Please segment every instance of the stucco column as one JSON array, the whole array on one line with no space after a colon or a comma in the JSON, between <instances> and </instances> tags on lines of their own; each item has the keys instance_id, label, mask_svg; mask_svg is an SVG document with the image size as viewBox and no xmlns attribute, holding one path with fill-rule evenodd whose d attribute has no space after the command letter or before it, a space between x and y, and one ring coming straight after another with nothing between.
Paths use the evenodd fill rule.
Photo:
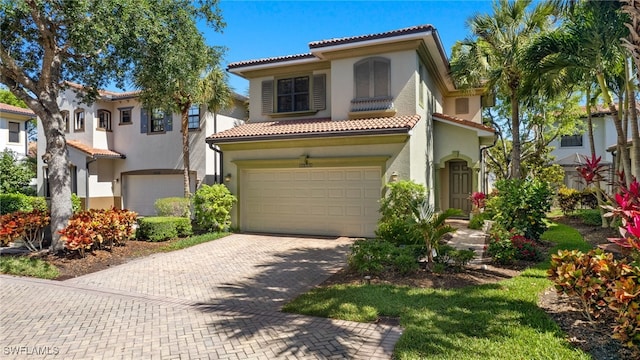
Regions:
<instances>
[{"instance_id":1,"label":"stucco column","mask_svg":"<svg viewBox=\"0 0 640 360\"><path fill-rule=\"evenodd\" d=\"M440 211L441 210L440 205L440 198L442 195L440 189L440 167L438 163L434 163L434 194L435 202L434 206L436 211Z\"/></svg>"}]
</instances>

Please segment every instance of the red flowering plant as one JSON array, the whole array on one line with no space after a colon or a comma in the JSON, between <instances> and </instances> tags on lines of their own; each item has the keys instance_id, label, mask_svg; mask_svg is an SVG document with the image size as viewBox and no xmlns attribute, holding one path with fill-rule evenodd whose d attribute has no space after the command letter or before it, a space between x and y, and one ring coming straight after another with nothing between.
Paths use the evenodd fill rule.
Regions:
<instances>
[{"instance_id":1,"label":"red flowering plant","mask_svg":"<svg viewBox=\"0 0 640 360\"><path fill-rule=\"evenodd\" d=\"M588 186L596 182L604 180L603 174L606 169L605 165L600 164L601 160L601 157L597 157L594 155L590 158L583 156L586 163L576 168L581 177L585 181Z\"/></svg>"},{"instance_id":2,"label":"red flowering plant","mask_svg":"<svg viewBox=\"0 0 640 360\"><path fill-rule=\"evenodd\" d=\"M473 208L475 212L479 212L486 207L486 201L487 195L482 192L473 192L469 199L471 200L473 207Z\"/></svg>"}]
</instances>

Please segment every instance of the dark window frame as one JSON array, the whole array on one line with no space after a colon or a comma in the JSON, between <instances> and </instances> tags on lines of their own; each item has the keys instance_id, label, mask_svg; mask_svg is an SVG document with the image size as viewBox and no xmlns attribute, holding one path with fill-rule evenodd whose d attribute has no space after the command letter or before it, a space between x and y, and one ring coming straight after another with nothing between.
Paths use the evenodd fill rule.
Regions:
<instances>
[{"instance_id":1,"label":"dark window frame","mask_svg":"<svg viewBox=\"0 0 640 360\"><path fill-rule=\"evenodd\" d=\"M312 93L311 88L312 84L311 75L302 75L276 79L275 90L276 88L276 109L277 113L286 113L311 111L311 97Z\"/></svg>"},{"instance_id":2,"label":"dark window frame","mask_svg":"<svg viewBox=\"0 0 640 360\"><path fill-rule=\"evenodd\" d=\"M133 107L124 107L122 108L118 108L119 112L119 125L129 125L133 123L132 119L133 115ZM128 113L128 121L125 121L126 116L124 114Z\"/></svg>"},{"instance_id":3,"label":"dark window frame","mask_svg":"<svg viewBox=\"0 0 640 360\"><path fill-rule=\"evenodd\" d=\"M18 122L8 121L8 142L11 143L20 143L20 123ZM12 125L16 125L13 127L17 128L17 132L16 129L12 130Z\"/></svg>"},{"instance_id":4,"label":"dark window frame","mask_svg":"<svg viewBox=\"0 0 640 360\"><path fill-rule=\"evenodd\" d=\"M85 131L86 123L86 114L84 109L78 109L74 111L74 132L83 132Z\"/></svg>"},{"instance_id":5,"label":"dark window frame","mask_svg":"<svg viewBox=\"0 0 640 360\"><path fill-rule=\"evenodd\" d=\"M188 112L188 130L192 131L201 129L200 128L200 120L201 122L200 113L200 106L199 104L195 104L190 107L190 108ZM194 110L198 111L194 113Z\"/></svg>"},{"instance_id":6,"label":"dark window frame","mask_svg":"<svg viewBox=\"0 0 640 360\"><path fill-rule=\"evenodd\" d=\"M100 109L97 111L98 121L98 129L104 130L107 131L112 131L112 122L111 111L104 109Z\"/></svg>"},{"instance_id":7,"label":"dark window frame","mask_svg":"<svg viewBox=\"0 0 640 360\"><path fill-rule=\"evenodd\" d=\"M164 119L165 119L166 114L164 110L159 109L155 108L157 109L152 109L149 113L149 125L148 129L150 134L157 134L166 132Z\"/></svg>"},{"instance_id":8,"label":"dark window frame","mask_svg":"<svg viewBox=\"0 0 640 360\"><path fill-rule=\"evenodd\" d=\"M583 145L583 134L576 134L574 135L565 135L561 136L560 147L582 147Z\"/></svg>"}]
</instances>

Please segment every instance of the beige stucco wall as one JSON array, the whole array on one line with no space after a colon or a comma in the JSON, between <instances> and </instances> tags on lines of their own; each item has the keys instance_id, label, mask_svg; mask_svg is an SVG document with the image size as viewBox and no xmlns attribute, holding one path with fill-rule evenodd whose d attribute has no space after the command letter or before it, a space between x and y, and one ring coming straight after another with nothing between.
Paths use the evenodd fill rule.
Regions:
<instances>
[{"instance_id":1,"label":"beige stucco wall","mask_svg":"<svg viewBox=\"0 0 640 360\"><path fill-rule=\"evenodd\" d=\"M478 123L482 123L482 116L481 112L482 108L481 103L481 96L477 95L470 96L448 97L444 98L444 114L454 116L463 119L472 121ZM459 98L469 98L469 112L465 114L456 114L455 107L455 101Z\"/></svg>"}]
</instances>

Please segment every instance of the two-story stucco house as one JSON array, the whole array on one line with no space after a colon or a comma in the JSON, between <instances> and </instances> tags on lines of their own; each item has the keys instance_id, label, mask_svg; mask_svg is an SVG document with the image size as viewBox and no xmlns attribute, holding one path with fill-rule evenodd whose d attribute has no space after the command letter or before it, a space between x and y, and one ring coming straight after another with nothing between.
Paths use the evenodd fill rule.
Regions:
<instances>
[{"instance_id":1,"label":"two-story stucco house","mask_svg":"<svg viewBox=\"0 0 640 360\"><path fill-rule=\"evenodd\" d=\"M141 215L155 215L154 203L158 198L183 196L184 190L180 114L166 114L156 109L144 109L139 101L137 92L121 92L101 91L99 99L90 105L80 102L76 92L82 91L82 87L71 83L69 88L61 93L58 100L65 122L65 129L71 167L71 191L79 196L85 208L127 208ZM221 180L221 163L219 153L205 143L205 135L229 129L242 123L246 118L246 98L236 94L234 107L219 113L211 113L203 106L194 105L189 113L191 188L192 193L201 183L212 184ZM38 126L38 193L48 197L47 168L41 157L47 148L42 125Z\"/></svg>"},{"instance_id":2,"label":"two-story stucco house","mask_svg":"<svg viewBox=\"0 0 640 360\"><path fill-rule=\"evenodd\" d=\"M27 156L28 150L27 125L28 121L36 117L34 112L29 109L22 108L2 103L0 103L0 151L8 149L16 153L19 158L23 158Z\"/></svg>"},{"instance_id":3,"label":"two-story stucco house","mask_svg":"<svg viewBox=\"0 0 640 360\"><path fill-rule=\"evenodd\" d=\"M324 235L373 236L379 216L379 202L387 182L399 179L410 179L427 186L431 203L438 209L454 207L469 211L469 194L479 189L482 165L481 149L494 142L494 130L481 123L482 94L478 91L462 91L456 88L449 75L449 64L436 29L429 24L382 33L310 42L310 53L231 63L227 70L250 81L250 119L246 124L208 137L206 142L219 146L224 153L224 169L231 192L238 196L239 201L232 215L233 223L244 231Z\"/></svg>"}]
</instances>

